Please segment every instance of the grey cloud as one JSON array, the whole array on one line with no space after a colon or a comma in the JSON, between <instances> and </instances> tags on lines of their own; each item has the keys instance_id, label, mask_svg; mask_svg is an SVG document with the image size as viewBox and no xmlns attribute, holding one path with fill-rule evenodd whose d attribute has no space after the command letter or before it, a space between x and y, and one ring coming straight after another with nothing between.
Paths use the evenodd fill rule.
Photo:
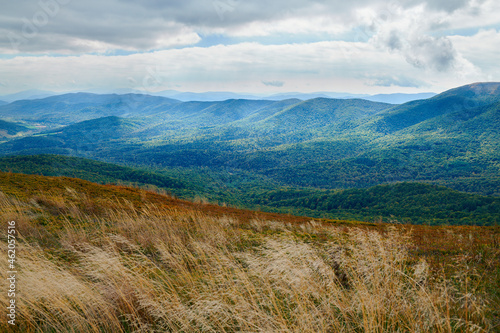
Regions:
<instances>
[{"instance_id":1,"label":"grey cloud","mask_svg":"<svg viewBox=\"0 0 500 333\"><path fill-rule=\"evenodd\" d=\"M428 9L439 11L445 11L451 13L457 10L468 6L470 1L471 0L424 0L426 1L418 0L401 0L398 2L407 7L415 6L420 4L425 3Z\"/></svg>"},{"instance_id":2,"label":"grey cloud","mask_svg":"<svg viewBox=\"0 0 500 333\"><path fill-rule=\"evenodd\" d=\"M456 52L450 40L444 37L437 38L428 36L419 36L419 37L409 40L409 46L405 51L407 61L416 67L429 68L439 71L446 71L452 68L456 57Z\"/></svg>"},{"instance_id":3,"label":"grey cloud","mask_svg":"<svg viewBox=\"0 0 500 333\"><path fill-rule=\"evenodd\" d=\"M400 37L395 31L391 31L388 38L386 42L388 47L392 50L398 50L402 48L402 42Z\"/></svg>"},{"instance_id":4,"label":"grey cloud","mask_svg":"<svg viewBox=\"0 0 500 333\"><path fill-rule=\"evenodd\" d=\"M418 68L435 70L440 71L446 71L453 68L457 57L457 53L453 46L452 42L446 37L435 37L426 35L417 31L390 30L384 33L380 33L376 38L376 42L380 45L392 51L401 53L408 63Z\"/></svg>"},{"instance_id":5,"label":"grey cloud","mask_svg":"<svg viewBox=\"0 0 500 333\"><path fill-rule=\"evenodd\" d=\"M56 52L60 51L77 52L92 52L99 51L93 43L106 43L124 49L150 50L158 47L157 42L166 37L172 39L174 45L177 38L182 46L182 38L194 32L181 23L170 20L165 20L159 12L136 5L124 3L119 1L100 1L92 0L81 2L73 0L67 4L63 4L69 0L43 0L38 3L34 2L31 6L17 6L12 3L5 6L4 13L9 19L0 18L0 48L16 50L23 52Z\"/></svg>"},{"instance_id":6,"label":"grey cloud","mask_svg":"<svg viewBox=\"0 0 500 333\"><path fill-rule=\"evenodd\" d=\"M268 86L281 87L285 84L284 83L283 81L261 81L264 85Z\"/></svg>"},{"instance_id":7,"label":"grey cloud","mask_svg":"<svg viewBox=\"0 0 500 333\"><path fill-rule=\"evenodd\" d=\"M430 8L439 10L443 10L451 13L452 12L456 10L467 6L469 2L469 0L434 0L426 2Z\"/></svg>"}]
</instances>

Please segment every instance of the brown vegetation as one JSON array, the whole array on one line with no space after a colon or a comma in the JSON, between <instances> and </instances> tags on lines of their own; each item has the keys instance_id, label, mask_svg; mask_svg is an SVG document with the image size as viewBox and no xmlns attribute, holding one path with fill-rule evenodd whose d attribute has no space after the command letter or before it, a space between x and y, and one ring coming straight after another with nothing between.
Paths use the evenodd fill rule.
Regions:
<instances>
[{"instance_id":1,"label":"brown vegetation","mask_svg":"<svg viewBox=\"0 0 500 333\"><path fill-rule=\"evenodd\" d=\"M499 329L500 249L498 228L461 227L431 227L381 224L373 225L354 222L315 220L284 215L262 213L183 201L138 189L98 185L74 179L6 174L0 174L0 221L16 220L19 240L17 246L18 292L18 331L27 332L318 332L491 332ZM5 309L8 299L6 293L0 295L0 305ZM6 283L5 269L1 270L2 291ZM0 329L7 332L8 324L2 319ZM2 236L2 244L6 249L6 237ZM4 254L2 267L7 267Z\"/></svg>"}]
</instances>

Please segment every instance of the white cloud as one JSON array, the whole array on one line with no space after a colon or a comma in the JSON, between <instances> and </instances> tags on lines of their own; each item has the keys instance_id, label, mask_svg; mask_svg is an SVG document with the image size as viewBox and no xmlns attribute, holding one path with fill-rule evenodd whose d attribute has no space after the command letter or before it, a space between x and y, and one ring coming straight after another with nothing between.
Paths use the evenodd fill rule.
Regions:
<instances>
[{"instance_id":1,"label":"white cloud","mask_svg":"<svg viewBox=\"0 0 500 333\"><path fill-rule=\"evenodd\" d=\"M216 30L220 33L225 32L227 35L237 37L254 37L269 36L274 34L297 35L327 33L325 34L336 35L348 31L349 25L340 23L331 16L318 16L313 18L307 17L300 17L288 18L275 21L255 21L242 26L236 27L229 30L221 29Z\"/></svg>"},{"instance_id":2,"label":"white cloud","mask_svg":"<svg viewBox=\"0 0 500 333\"><path fill-rule=\"evenodd\" d=\"M493 71L497 73L500 70L498 66L498 53L500 49L500 31L493 29L486 30L480 30L477 34L470 36L461 36L457 35L448 37L453 43L456 49L467 59L478 66L482 68L483 71L488 72Z\"/></svg>"},{"instance_id":3,"label":"white cloud","mask_svg":"<svg viewBox=\"0 0 500 333\"><path fill-rule=\"evenodd\" d=\"M2 78L12 92L26 89L26 85L51 90L78 90L94 88L130 88L154 91L176 88L187 91L224 90L258 92L268 92L288 90L310 92L314 91L383 92L393 91L393 86L399 86L399 91L417 91L409 82L435 82L428 87L439 89L461 84L461 77L425 72L411 66L397 54L391 54L365 43L353 43L331 41L305 44L265 45L254 43L245 43L226 46L220 45L207 48L198 47L168 50L125 56L88 55L63 57L20 57L0 60L0 68L4 68ZM381 73L405 73L405 77L393 81L392 85L382 80L374 81L373 77L380 77ZM271 83L286 82L281 88L279 84L263 85L263 82ZM279 81L271 79L273 77L280 77Z\"/></svg>"}]
</instances>

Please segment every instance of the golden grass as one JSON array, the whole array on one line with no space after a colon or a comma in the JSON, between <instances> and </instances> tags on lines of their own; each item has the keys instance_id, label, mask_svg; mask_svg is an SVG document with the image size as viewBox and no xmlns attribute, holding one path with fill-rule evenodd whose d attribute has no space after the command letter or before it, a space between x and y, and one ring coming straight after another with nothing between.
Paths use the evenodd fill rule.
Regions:
<instances>
[{"instance_id":1,"label":"golden grass","mask_svg":"<svg viewBox=\"0 0 500 333\"><path fill-rule=\"evenodd\" d=\"M25 332L488 332L498 330L498 319L490 279L498 265L500 256L495 236L489 241L480 228L432 228L382 225L375 227L305 221L277 215L256 215L252 218L233 209L221 210L174 201L165 197L165 204L151 193L143 193L140 205L123 196L111 195L104 197L90 196L71 187L58 193L35 193L18 200L0 194L0 217L2 221L15 220L22 239L18 242L18 331ZM6 293L0 295L0 306L6 308L8 300ZM1 270L2 291L6 285L6 269ZM446 242L454 240L463 250L456 250ZM8 331L9 325L2 319L0 331ZM439 247L439 239L429 236L439 234L444 245ZM3 268L7 266L6 255L2 255ZM2 237L2 244L6 249L6 238ZM480 271L491 266L491 272Z\"/></svg>"}]
</instances>

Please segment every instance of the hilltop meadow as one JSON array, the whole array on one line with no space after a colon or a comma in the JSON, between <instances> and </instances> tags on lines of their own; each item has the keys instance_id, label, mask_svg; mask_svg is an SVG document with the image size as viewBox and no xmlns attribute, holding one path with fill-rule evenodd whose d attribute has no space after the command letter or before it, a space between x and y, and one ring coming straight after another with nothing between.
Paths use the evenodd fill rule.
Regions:
<instances>
[{"instance_id":1,"label":"hilltop meadow","mask_svg":"<svg viewBox=\"0 0 500 333\"><path fill-rule=\"evenodd\" d=\"M20 275L17 287L17 325L14 330L20 332L286 332L493 332L500 328L500 229L495 227L451 226L417 226L308 218L245 210L180 200L166 195L137 188L96 184L73 178L34 176L0 172L0 218L4 221L15 221L17 233L17 269ZM7 293L1 293L0 302L5 309L8 301ZM7 287L6 271L2 270L2 288ZM13 330L3 320L1 331ZM2 236L3 247L7 249L7 238Z\"/></svg>"}]
</instances>

